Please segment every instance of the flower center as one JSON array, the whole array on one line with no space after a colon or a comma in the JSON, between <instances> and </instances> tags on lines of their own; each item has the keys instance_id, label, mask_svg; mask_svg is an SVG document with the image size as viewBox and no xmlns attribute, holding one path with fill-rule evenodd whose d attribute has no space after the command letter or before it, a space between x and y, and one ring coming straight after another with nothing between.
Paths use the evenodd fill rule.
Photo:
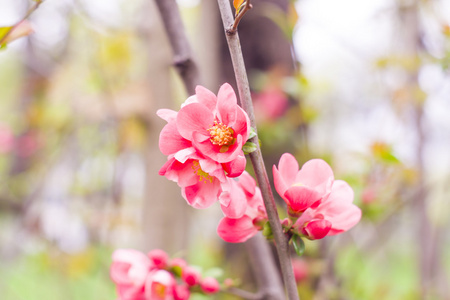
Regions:
<instances>
[{"instance_id":1,"label":"flower center","mask_svg":"<svg viewBox=\"0 0 450 300\"><path fill-rule=\"evenodd\" d=\"M213 177L211 176L207 173L202 170L200 165L198 161L194 161L191 167L194 171L199 177L199 181L207 183L209 181L211 184L213 181Z\"/></svg>"},{"instance_id":2,"label":"flower center","mask_svg":"<svg viewBox=\"0 0 450 300\"><path fill-rule=\"evenodd\" d=\"M233 134L234 134L234 130L226 125L220 122L214 121L214 125L208 129L207 129L210 134L210 140L214 145L223 146L229 146L233 144L234 143L234 139Z\"/></svg>"}]
</instances>

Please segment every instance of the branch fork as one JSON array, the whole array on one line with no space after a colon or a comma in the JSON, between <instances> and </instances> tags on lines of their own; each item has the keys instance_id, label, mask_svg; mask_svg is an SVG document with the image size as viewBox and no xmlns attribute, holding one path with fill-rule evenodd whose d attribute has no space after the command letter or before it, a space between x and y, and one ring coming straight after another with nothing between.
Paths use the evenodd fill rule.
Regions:
<instances>
[{"instance_id":1,"label":"branch fork","mask_svg":"<svg viewBox=\"0 0 450 300\"><path fill-rule=\"evenodd\" d=\"M251 4L251 0L246 0L245 5L239 12L236 17L233 24L227 29L226 30L226 34L230 36L236 34L238 25L243 17L249 10L253 8L253 5Z\"/></svg>"}]
</instances>

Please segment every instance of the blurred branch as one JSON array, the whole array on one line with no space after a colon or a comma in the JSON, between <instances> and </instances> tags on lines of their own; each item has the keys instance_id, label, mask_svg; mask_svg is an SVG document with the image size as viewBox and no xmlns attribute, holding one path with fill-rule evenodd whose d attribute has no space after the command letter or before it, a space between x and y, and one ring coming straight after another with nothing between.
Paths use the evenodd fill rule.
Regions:
<instances>
[{"instance_id":1,"label":"blurred branch","mask_svg":"<svg viewBox=\"0 0 450 300\"><path fill-rule=\"evenodd\" d=\"M29 18L32 13L42 4L44 0L35 0L35 4L31 7L29 9L26 13L24 17L18 22L9 29L6 33L0 40L0 44L1 46L11 33L20 25L20 23Z\"/></svg>"},{"instance_id":2,"label":"blurred branch","mask_svg":"<svg viewBox=\"0 0 450 300\"><path fill-rule=\"evenodd\" d=\"M299 299L289 252L288 238L283 232L280 222L276 206L263 159L258 140L258 136L256 136L250 141L255 144L257 149L249 155L252 162L259 186L261 190L264 202L274 237L277 251L285 286L289 299ZM249 85L242 53L238 34L226 35L227 40L234 70L240 98L243 109L247 112L253 128L256 128L256 125ZM219 7L225 31L233 24L233 19L231 7L228 0L218 0ZM280 299L284 297L277 295ZM270 299L277 299L272 296Z\"/></svg>"},{"instance_id":3,"label":"blurred branch","mask_svg":"<svg viewBox=\"0 0 450 300\"><path fill-rule=\"evenodd\" d=\"M173 51L174 59L174 65L182 79L189 96L195 94L195 87L200 81L198 69L192 57L191 49L183 25L178 7L175 0L155 0L159 10Z\"/></svg>"},{"instance_id":4,"label":"blurred branch","mask_svg":"<svg viewBox=\"0 0 450 300\"><path fill-rule=\"evenodd\" d=\"M244 299L251 300L259 300L263 299L263 296L261 292L257 293L253 293L243 290L233 287L223 290L221 290L221 292L231 294L239 297Z\"/></svg>"}]
</instances>

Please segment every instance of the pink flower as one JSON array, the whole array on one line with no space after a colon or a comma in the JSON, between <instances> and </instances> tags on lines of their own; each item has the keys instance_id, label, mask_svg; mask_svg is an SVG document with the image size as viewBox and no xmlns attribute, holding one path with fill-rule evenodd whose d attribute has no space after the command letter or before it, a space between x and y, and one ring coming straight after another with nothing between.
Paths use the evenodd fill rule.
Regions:
<instances>
[{"instance_id":1,"label":"pink flower","mask_svg":"<svg viewBox=\"0 0 450 300\"><path fill-rule=\"evenodd\" d=\"M148 257L144 254L138 251L131 249L117 249L112 256L113 262L110 269L110 277L116 285L120 300L145 300L145 284L147 276L153 266Z\"/></svg>"},{"instance_id":2,"label":"pink flower","mask_svg":"<svg viewBox=\"0 0 450 300\"><path fill-rule=\"evenodd\" d=\"M152 261L154 266L159 269L162 269L166 267L168 262L169 258L168 254L164 251L160 249L155 249L151 251L150 251L147 255L151 261Z\"/></svg>"},{"instance_id":3,"label":"pink flower","mask_svg":"<svg viewBox=\"0 0 450 300\"><path fill-rule=\"evenodd\" d=\"M243 155L242 146L247 140L249 133L249 120L247 115L237 104L237 98L231 86L227 83L222 85L216 97L212 92L201 86L197 86L195 95L188 98L184 105L178 113L176 119L176 124L179 134L185 139L190 141L195 149L204 156L220 163L228 163Z\"/></svg>"},{"instance_id":4,"label":"pink flower","mask_svg":"<svg viewBox=\"0 0 450 300\"><path fill-rule=\"evenodd\" d=\"M229 190L231 194L229 196L233 202L242 203L246 204L245 210L242 216L235 218L229 216L237 213L234 210L231 214L222 206L225 216L220 222L217 229L218 235L224 240L231 243L237 243L244 242L255 235L262 227L267 218L260 190L256 185L255 180L245 171L238 179L237 181L231 180L229 181L235 186ZM232 204L237 206L239 204Z\"/></svg>"},{"instance_id":5,"label":"pink flower","mask_svg":"<svg viewBox=\"0 0 450 300\"><path fill-rule=\"evenodd\" d=\"M328 195L334 180L333 172L329 165L324 161L319 159L314 159L309 161L304 164L301 171L295 157L288 153L284 153L280 159L278 167L273 166L274 185L277 191L289 207L292 213L297 214L304 211L309 207L313 208L318 206Z\"/></svg>"},{"instance_id":6,"label":"pink flower","mask_svg":"<svg viewBox=\"0 0 450 300\"><path fill-rule=\"evenodd\" d=\"M145 294L146 300L172 300L173 298L174 290L176 283L175 279L172 274L165 270L156 270L149 274L146 281L145 286Z\"/></svg>"},{"instance_id":7,"label":"pink flower","mask_svg":"<svg viewBox=\"0 0 450 300\"><path fill-rule=\"evenodd\" d=\"M173 297L174 295L174 300L188 300L190 297L190 291L188 287L184 285L177 285L174 290Z\"/></svg>"},{"instance_id":8,"label":"pink flower","mask_svg":"<svg viewBox=\"0 0 450 300\"><path fill-rule=\"evenodd\" d=\"M220 286L218 282L215 278L211 277L205 277L200 284L202 291L207 294L211 294L216 293L220 290Z\"/></svg>"},{"instance_id":9,"label":"pink flower","mask_svg":"<svg viewBox=\"0 0 450 300\"><path fill-rule=\"evenodd\" d=\"M11 151L13 149L14 145L14 136L10 128L7 127L0 124L0 154L3 153L7 153Z\"/></svg>"},{"instance_id":10,"label":"pink flower","mask_svg":"<svg viewBox=\"0 0 450 300\"><path fill-rule=\"evenodd\" d=\"M285 93L278 88L272 87L266 89L260 93L257 94L253 97L254 101L255 111L257 116L261 116L262 119L272 121L277 119L281 117L285 112L288 107L288 99Z\"/></svg>"},{"instance_id":11,"label":"pink flower","mask_svg":"<svg viewBox=\"0 0 450 300\"><path fill-rule=\"evenodd\" d=\"M201 277L201 276L200 272L196 269L190 266L188 266L183 269L182 276L183 281L189 286L194 286L200 283Z\"/></svg>"},{"instance_id":12,"label":"pink flower","mask_svg":"<svg viewBox=\"0 0 450 300\"><path fill-rule=\"evenodd\" d=\"M208 207L218 200L222 190L221 183L226 183L227 181L226 177L221 165L209 159L202 159L198 160L190 159L183 163L180 162L174 158L170 158L166 164L160 169L159 174L165 176L170 180L177 182L182 189L182 197L192 206L200 209Z\"/></svg>"},{"instance_id":13,"label":"pink flower","mask_svg":"<svg viewBox=\"0 0 450 300\"><path fill-rule=\"evenodd\" d=\"M354 196L352 188L345 182L340 180L337 180L333 183L330 195L319 206L312 208L311 207L305 210L295 223L293 227L296 232L312 240L316 239L320 239L328 235L335 235L344 232L348 230L358 223L361 217L361 210L352 203Z\"/></svg>"}]
</instances>

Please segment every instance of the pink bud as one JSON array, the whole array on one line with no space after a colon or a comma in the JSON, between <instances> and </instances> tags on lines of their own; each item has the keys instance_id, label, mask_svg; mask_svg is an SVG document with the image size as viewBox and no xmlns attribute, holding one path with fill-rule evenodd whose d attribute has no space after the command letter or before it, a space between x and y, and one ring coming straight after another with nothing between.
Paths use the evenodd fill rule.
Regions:
<instances>
[{"instance_id":1,"label":"pink bud","mask_svg":"<svg viewBox=\"0 0 450 300\"><path fill-rule=\"evenodd\" d=\"M147 254L147 255L154 264L156 268L161 269L165 268L169 259L169 258L168 254L164 251L160 249L155 249L151 251Z\"/></svg>"},{"instance_id":2,"label":"pink bud","mask_svg":"<svg viewBox=\"0 0 450 300\"><path fill-rule=\"evenodd\" d=\"M234 280L230 278L226 278L223 283L225 287L230 288L228 287L233 287L234 285Z\"/></svg>"},{"instance_id":3,"label":"pink bud","mask_svg":"<svg viewBox=\"0 0 450 300\"><path fill-rule=\"evenodd\" d=\"M173 292L174 300L188 300L190 296L190 292L188 287L183 285L184 286L177 286L175 287Z\"/></svg>"},{"instance_id":4,"label":"pink bud","mask_svg":"<svg viewBox=\"0 0 450 300\"><path fill-rule=\"evenodd\" d=\"M325 237L327 235L331 228L332 224L327 220L312 220L302 229L302 233L307 236L308 239L312 240L321 239Z\"/></svg>"},{"instance_id":5,"label":"pink bud","mask_svg":"<svg viewBox=\"0 0 450 300\"><path fill-rule=\"evenodd\" d=\"M199 271L194 268L193 268L189 266L185 267L182 273L182 278L184 282L190 286L193 286L198 285L201 279L201 275Z\"/></svg>"},{"instance_id":6,"label":"pink bud","mask_svg":"<svg viewBox=\"0 0 450 300\"><path fill-rule=\"evenodd\" d=\"M184 269L187 265L186 261L184 259L180 258L175 258L171 260L170 265L173 269L175 267L179 267L180 269Z\"/></svg>"},{"instance_id":7,"label":"pink bud","mask_svg":"<svg viewBox=\"0 0 450 300\"><path fill-rule=\"evenodd\" d=\"M220 288L218 281L215 278L211 277L207 277L203 279L200 285L203 292L207 294L212 294L217 292L221 289Z\"/></svg>"}]
</instances>

